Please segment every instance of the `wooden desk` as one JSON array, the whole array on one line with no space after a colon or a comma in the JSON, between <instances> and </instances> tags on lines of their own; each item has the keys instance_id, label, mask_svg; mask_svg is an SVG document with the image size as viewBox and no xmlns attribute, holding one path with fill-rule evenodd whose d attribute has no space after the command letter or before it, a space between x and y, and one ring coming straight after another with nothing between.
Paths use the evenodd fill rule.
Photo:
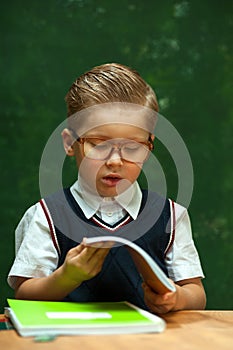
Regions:
<instances>
[{"instance_id":1,"label":"wooden desk","mask_svg":"<svg viewBox=\"0 0 233 350\"><path fill-rule=\"evenodd\" d=\"M36 343L33 338L25 338L21 337L13 330L0 331L0 349L13 350L70 350L75 350L79 349L86 350L124 350L128 349L137 350L194 350L192 349L218 350L233 349L233 311L181 311L168 314L163 317L167 323L167 328L163 333L159 334L118 335L99 336L63 336L57 337L54 341L45 343Z\"/></svg>"}]
</instances>

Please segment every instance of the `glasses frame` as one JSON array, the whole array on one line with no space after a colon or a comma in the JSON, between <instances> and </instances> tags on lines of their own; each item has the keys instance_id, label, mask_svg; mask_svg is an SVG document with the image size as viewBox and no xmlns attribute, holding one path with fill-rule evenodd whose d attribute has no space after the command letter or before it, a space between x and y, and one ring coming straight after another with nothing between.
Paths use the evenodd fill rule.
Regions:
<instances>
[{"instance_id":1,"label":"glasses frame","mask_svg":"<svg viewBox=\"0 0 233 350\"><path fill-rule=\"evenodd\" d=\"M112 139L108 139L99 137L80 137L72 130L71 130L75 136L76 137L75 141L80 143L83 147L83 153L88 159L89 157L85 154L84 147L84 143L88 140L96 139L101 140L104 142L111 140ZM152 136L150 133L148 140L145 142L138 141L134 140L130 140L132 141L143 145L147 147L150 153L154 148L153 139L152 141ZM131 161L122 157L121 148L122 147L118 147L119 152L121 159L123 159L126 161L133 163L138 163L135 161ZM108 156L102 159L98 159L98 158L95 160L105 160L109 158L113 151L113 147L114 148L113 146ZM140 163L144 163L147 158L147 156L143 162L137 162ZM92 159L96 159L94 158L89 158Z\"/></svg>"}]
</instances>

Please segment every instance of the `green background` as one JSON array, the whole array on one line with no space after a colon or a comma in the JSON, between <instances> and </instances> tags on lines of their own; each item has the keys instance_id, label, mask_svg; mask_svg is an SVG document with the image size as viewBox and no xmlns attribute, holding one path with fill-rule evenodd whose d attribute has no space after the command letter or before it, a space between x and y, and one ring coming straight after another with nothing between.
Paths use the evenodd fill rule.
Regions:
<instances>
[{"instance_id":1,"label":"green background","mask_svg":"<svg viewBox=\"0 0 233 350\"><path fill-rule=\"evenodd\" d=\"M232 253L233 249L232 230L233 225L232 204L233 185L232 180L232 158L233 104L232 93L233 69L232 64L233 0L195 0L191 1L173 0L119 0L115 1L103 0L98 1L90 0L14 0L0 3L0 13L1 53L0 58L1 76L0 80L1 110L0 146L1 154L0 163L1 185L0 295L0 313L6 303L6 297L13 297L13 292L6 284L6 278L14 257L14 230L25 210L40 198L38 178L38 171L41 154L48 138L56 126L64 119L66 114L64 96L76 77L96 65L109 62L119 62L137 69L156 91L160 105L160 111L177 129L188 147L194 167L194 192L189 210L191 217L195 242L198 249L206 276L204 282L208 298L207 309L231 309L233 305L232 280ZM177 191L177 175L172 159L163 147L157 144L156 151L167 177L168 195L175 199ZM64 181L73 180L75 175L71 170Z\"/></svg>"}]
</instances>

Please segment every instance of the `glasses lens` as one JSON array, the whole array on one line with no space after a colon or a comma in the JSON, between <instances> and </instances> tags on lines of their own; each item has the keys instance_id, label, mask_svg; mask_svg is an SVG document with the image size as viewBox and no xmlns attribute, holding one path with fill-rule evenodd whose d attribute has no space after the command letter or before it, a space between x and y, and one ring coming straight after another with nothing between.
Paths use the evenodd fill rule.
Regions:
<instances>
[{"instance_id":1,"label":"glasses lens","mask_svg":"<svg viewBox=\"0 0 233 350\"><path fill-rule=\"evenodd\" d=\"M149 151L148 147L146 145L138 143L138 142L131 141L131 142L126 143L122 146L121 150L122 158L129 161L134 162L144 162L148 155Z\"/></svg>"},{"instance_id":2,"label":"glasses lens","mask_svg":"<svg viewBox=\"0 0 233 350\"><path fill-rule=\"evenodd\" d=\"M93 139L85 139L84 146L84 150L85 156L92 159L101 160L107 159L112 153L113 149L117 149L120 154L120 158L133 162L140 162L138 163L144 162L148 155L149 149L147 145L141 144L135 141L126 142L119 144L118 142L115 146L112 142L91 138Z\"/></svg>"},{"instance_id":3,"label":"glasses lens","mask_svg":"<svg viewBox=\"0 0 233 350\"><path fill-rule=\"evenodd\" d=\"M112 148L112 146L109 142L97 139L86 139L84 143L84 152L87 157L93 159L106 159L110 153Z\"/></svg>"}]
</instances>

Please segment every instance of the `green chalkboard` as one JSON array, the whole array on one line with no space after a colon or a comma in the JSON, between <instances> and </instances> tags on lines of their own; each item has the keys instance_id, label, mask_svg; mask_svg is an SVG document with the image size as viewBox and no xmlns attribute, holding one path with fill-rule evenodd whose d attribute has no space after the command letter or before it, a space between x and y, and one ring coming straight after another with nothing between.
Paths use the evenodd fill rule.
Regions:
<instances>
[{"instance_id":1,"label":"green chalkboard","mask_svg":"<svg viewBox=\"0 0 233 350\"><path fill-rule=\"evenodd\" d=\"M193 227L194 239L200 255L206 277L204 281L208 300L207 309L229 309L233 307L232 268L233 237L232 232L233 222L232 201L233 187L232 152L233 110L232 87L233 75L232 44L233 22L233 2L229 0L128 0L111 1L107 0L56 0L44 1L14 0L0 3L0 62L1 74L0 85L1 107L0 150L1 204L0 279L0 313L6 303L6 298L14 296L5 279L14 257L14 230L25 210L40 198L38 172L41 154L49 136L66 115L64 97L71 84L76 77L93 66L108 62L119 62L137 69L156 91L160 105L160 111L178 130L190 152L194 170L194 190L189 210ZM177 191L177 178L176 169L171 158L162 145L157 142L155 152L166 174L169 196L175 199ZM74 174L64 176L64 182L73 181ZM67 161L67 167L74 166Z\"/></svg>"}]
</instances>

